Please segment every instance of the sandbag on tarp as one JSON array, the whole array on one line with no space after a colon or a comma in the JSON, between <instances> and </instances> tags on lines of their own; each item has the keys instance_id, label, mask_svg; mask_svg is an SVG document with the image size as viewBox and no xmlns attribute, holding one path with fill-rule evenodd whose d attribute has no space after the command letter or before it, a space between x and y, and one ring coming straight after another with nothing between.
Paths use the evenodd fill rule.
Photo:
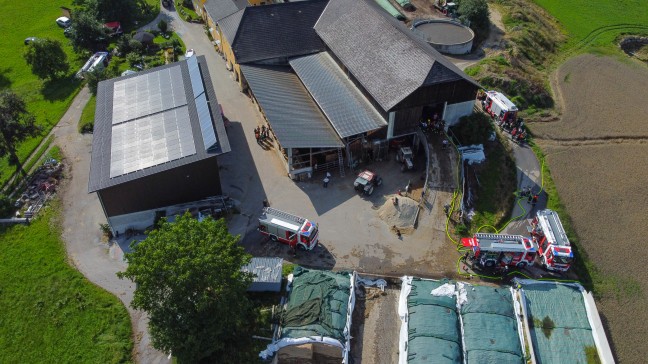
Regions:
<instances>
[{"instance_id":1,"label":"sandbag on tarp","mask_svg":"<svg viewBox=\"0 0 648 364\"><path fill-rule=\"evenodd\" d=\"M411 283L411 290L408 296L408 310L409 314L408 325L408 364L425 363L461 363L461 337L457 313L455 297L443 296L433 296L431 292L449 281L445 280L441 281L422 280L414 278Z\"/></svg>"},{"instance_id":2,"label":"sandbag on tarp","mask_svg":"<svg viewBox=\"0 0 648 364\"><path fill-rule=\"evenodd\" d=\"M521 363L525 360L520 342L519 333L510 289L502 287L491 287L466 285L467 301L461 307L461 317L463 325L464 343L464 350L466 358L466 363L483 363L487 364L506 363Z\"/></svg>"},{"instance_id":3,"label":"sandbag on tarp","mask_svg":"<svg viewBox=\"0 0 648 364\"><path fill-rule=\"evenodd\" d=\"M527 311L531 337L537 364L558 363L588 363L588 357L585 351L596 349L596 345L588 318L581 286L548 282L535 282L531 284L521 284Z\"/></svg>"}]
</instances>

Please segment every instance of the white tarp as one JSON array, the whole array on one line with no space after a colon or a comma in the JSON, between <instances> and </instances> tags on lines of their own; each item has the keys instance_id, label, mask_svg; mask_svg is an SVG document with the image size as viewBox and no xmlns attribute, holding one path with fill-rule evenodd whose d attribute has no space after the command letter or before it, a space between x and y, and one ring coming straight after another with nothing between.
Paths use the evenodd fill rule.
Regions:
<instances>
[{"instance_id":1,"label":"white tarp","mask_svg":"<svg viewBox=\"0 0 648 364\"><path fill-rule=\"evenodd\" d=\"M399 337L399 364L407 364L408 360L408 312L407 300L411 290L412 276L404 276L400 279L402 280L401 290L399 298L398 312L401 322Z\"/></svg>"},{"instance_id":2,"label":"white tarp","mask_svg":"<svg viewBox=\"0 0 648 364\"><path fill-rule=\"evenodd\" d=\"M452 297L456 294L455 285L447 283L444 284L434 289L429 293L434 296L443 296Z\"/></svg>"},{"instance_id":3,"label":"white tarp","mask_svg":"<svg viewBox=\"0 0 648 364\"><path fill-rule=\"evenodd\" d=\"M473 164L479 164L485 161L486 159L484 152L483 144L478 145L462 146L457 148L461 154L462 161L468 161L468 164L472 165Z\"/></svg>"}]
</instances>

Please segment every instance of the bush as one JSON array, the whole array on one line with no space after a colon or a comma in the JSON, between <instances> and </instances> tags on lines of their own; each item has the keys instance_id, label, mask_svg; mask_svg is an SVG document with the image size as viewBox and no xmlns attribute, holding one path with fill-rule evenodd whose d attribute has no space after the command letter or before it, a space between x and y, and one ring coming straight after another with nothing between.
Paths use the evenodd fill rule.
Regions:
<instances>
[{"instance_id":1,"label":"bush","mask_svg":"<svg viewBox=\"0 0 648 364\"><path fill-rule=\"evenodd\" d=\"M4 218L11 217L10 215L13 213L14 209L10 199L7 196L0 194L0 218Z\"/></svg>"},{"instance_id":2,"label":"bush","mask_svg":"<svg viewBox=\"0 0 648 364\"><path fill-rule=\"evenodd\" d=\"M131 67L133 67L138 64L141 64L142 60L142 59L141 55L135 52L131 52L126 55L126 59L130 66Z\"/></svg>"},{"instance_id":3,"label":"bush","mask_svg":"<svg viewBox=\"0 0 648 364\"><path fill-rule=\"evenodd\" d=\"M457 9L460 16L460 20L463 22L470 21L470 27L476 34L479 40L488 38L489 28L489 9L486 0L462 0L459 4Z\"/></svg>"},{"instance_id":4,"label":"bush","mask_svg":"<svg viewBox=\"0 0 648 364\"><path fill-rule=\"evenodd\" d=\"M162 33L166 33L168 30L168 23L163 19L157 24L158 28Z\"/></svg>"},{"instance_id":5,"label":"bush","mask_svg":"<svg viewBox=\"0 0 648 364\"><path fill-rule=\"evenodd\" d=\"M461 118L458 124L450 128L461 145L484 144L492 134L494 130L489 117L482 113L475 113Z\"/></svg>"}]
</instances>

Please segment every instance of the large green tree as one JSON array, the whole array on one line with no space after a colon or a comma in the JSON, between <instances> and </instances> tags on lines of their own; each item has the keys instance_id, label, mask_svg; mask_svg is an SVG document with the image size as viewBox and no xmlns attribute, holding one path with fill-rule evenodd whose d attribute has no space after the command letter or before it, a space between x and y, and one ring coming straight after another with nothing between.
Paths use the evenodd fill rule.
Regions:
<instances>
[{"instance_id":1,"label":"large green tree","mask_svg":"<svg viewBox=\"0 0 648 364\"><path fill-rule=\"evenodd\" d=\"M95 19L101 19L106 22L115 21L120 21L125 25L129 24L136 19L136 18L146 4L146 2L141 0L133 1L135 0L74 0L75 4L83 7L87 11L94 15Z\"/></svg>"},{"instance_id":2,"label":"large green tree","mask_svg":"<svg viewBox=\"0 0 648 364\"><path fill-rule=\"evenodd\" d=\"M187 213L177 217L173 223L162 220L146 239L133 246L132 252L126 255L129 268L117 275L121 278L128 278L137 284L131 307L148 312L149 318L149 327L154 347L165 352L171 352L182 363L215 362L234 362L231 355L244 343L249 341L250 331L255 321L255 311L245 295L252 278L249 273L242 272L241 267L250 261L250 256L237 244L238 238L230 235L223 220L206 219L200 222Z\"/></svg>"},{"instance_id":3,"label":"large green tree","mask_svg":"<svg viewBox=\"0 0 648 364\"><path fill-rule=\"evenodd\" d=\"M16 153L17 144L32 136L36 135L40 132L40 128L36 125L34 116L28 112L24 100L10 90L4 90L0 92L0 157L9 155L9 163L19 165L19 159Z\"/></svg>"},{"instance_id":4,"label":"large green tree","mask_svg":"<svg viewBox=\"0 0 648 364\"><path fill-rule=\"evenodd\" d=\"M485 39L488 35L490 22L489 17L489 8L486 0L460 0L458 7L458 12L462 21L466 20L470 21L470 27L481 39Z\"/></svg>"},{"instance_id":5,"label":"large green tree","mask_svg":"<svg viewBox=\"0 0 648 364\"><path fill-rule=\"evenodd\" d=\"M64 51L60 42L56 40L46 39L37 39L29 44L23 56L28 64L31 68L33 74L42 79L56 79L65 74L69 69L69 65L67 61L67 56Z\"/></svg>"},{"instance_id":6,"label":"large green tree","mask_svg":"<svg viewBox=\"0 0 648 364\"><path fill-rule=\"evenodd\" d=\"M74 15L69 36L70 41L75 51L79 51L84 49L91 50L95 47L97 41L106 37L106 30L102 23L98 21L92 12L84 11L76 11Z\"/></svg>"}]
</instances>

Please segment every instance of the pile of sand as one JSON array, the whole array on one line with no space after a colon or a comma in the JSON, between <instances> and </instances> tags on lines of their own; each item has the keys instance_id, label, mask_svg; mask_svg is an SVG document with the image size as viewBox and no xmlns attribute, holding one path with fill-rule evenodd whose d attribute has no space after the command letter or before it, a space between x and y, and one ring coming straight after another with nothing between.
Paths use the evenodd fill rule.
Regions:
<instances>
[{"instance_id":1,"label":"pile of sand","mask_svg":"<svg viewBox=\"0 0 648 364\"><path fill-rule=\"evenodd\" d=\"M394 229L394 227L400 230L401 233L408 233L413 231L416 215L418 208L418 202L408 197L393 195L388 195L385 203L378 211L379 216L390 228ZM399 202L395 205L393 202L393 198L397 198Z\"/></svg>"}]
</instances>

